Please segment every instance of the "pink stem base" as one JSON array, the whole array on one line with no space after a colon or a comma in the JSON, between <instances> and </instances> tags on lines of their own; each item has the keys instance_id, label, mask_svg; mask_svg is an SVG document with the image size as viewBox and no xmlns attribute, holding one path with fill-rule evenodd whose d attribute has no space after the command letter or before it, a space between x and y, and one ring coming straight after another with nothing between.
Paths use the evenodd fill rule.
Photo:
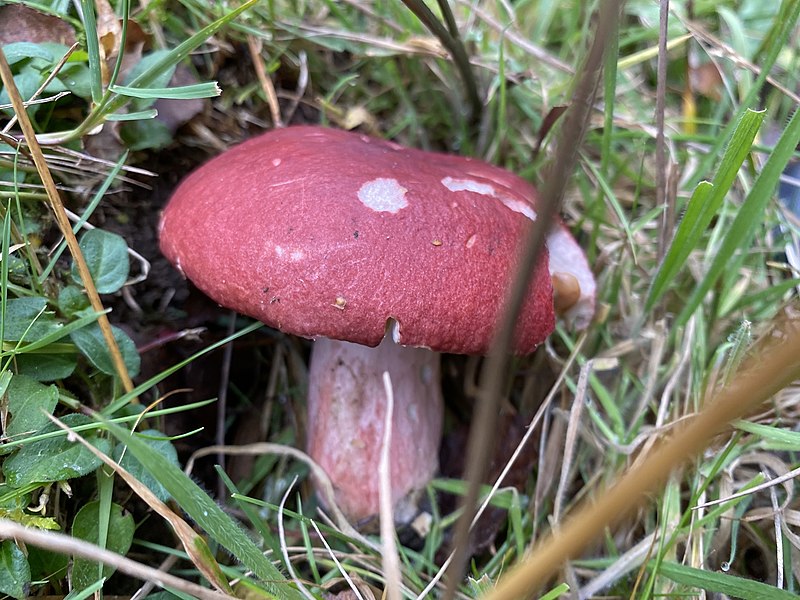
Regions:
<instances>
[{"instance_id":1,"label":"pink stem base","mask_svg":"<svg viewBox=\"0 0 800 600\"><path fill-rule=\"evenodd\" d=\"M379 509L379 465L381 446L384 440L386 412L383 373L387 370L391 376L394 400L390 454L390 471L395 523L408 522L415 514L419 494L437 470L442 426L443 404L440 387L439 354L424 349L399 346L388 335L377 348L321 338L314 345L309 373L308 422L308 453L330 476L336 492L336 501L347 517L357 524L378 515Z\"/></svg>"}]
</instances>

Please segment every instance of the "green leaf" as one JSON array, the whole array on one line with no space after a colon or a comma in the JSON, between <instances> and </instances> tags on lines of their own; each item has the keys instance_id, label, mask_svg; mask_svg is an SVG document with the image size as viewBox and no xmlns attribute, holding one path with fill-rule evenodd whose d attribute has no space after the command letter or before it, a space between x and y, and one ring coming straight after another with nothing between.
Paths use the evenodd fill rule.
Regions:
<instances>
[{"instance_id":1,"label":"green leaf","mask_svg":"<svg viewBox=\"0 0 800 600\"><path fill-rule=\"evenodd\" d=\"M56 321L53 312L47 310L47 300L42 297L26 297L7 300L4 326L3 341L19 341L32 342L42 338L58 330L62 325Z\"/></svg>"},{"instance_id":2,"label":"green leaf","mask_svg":"<svg viewBox=\"0 0 800 600\"><path fill-rule=\"evenodd\" d=\"M112 86L110 90L121 95L141 99L188 99L209 98L221 95L221 90L216 82L205 82L196 84L172 87L155 87L141 88L122 86Z\"/></svg>"},{"instance_id":3,"label":"green leaf","mask_svg":"<svg viewBox=\"0 0 800 600\"><path fill-rule=\"evenodd\" d=\"M38 381L42 382L53 381L69 377L74 371L77 365L77 353L71 353L50 354L40 353L20 354L15 359L18 374L26 375Z\"/></svg>"},{"instance_id":4,"label":"green leaf","mask_svg":"<svg viewBox=\"0 0 800 600\"><path fill-rule=\"evenodd\" d=\"M149 488L163 502L170 500L170 494L166 489L142 464L137 457L130 452L125 452L125 445L117 444L114 449L113 457L123 468L129 472L139 481ZM174 446L169 440L156 438L163 438L163 434L156 430L147 430L136 434L141 437L142 441L163 457L173 465L179 467L178 457Z\"/></svg>"},{"instance_id":5,"label":"green leaf","mask_svg":"<svg viewBox=\"0 0 800 600\"><path fill-rule=\"evenodd\" d=\"M12 372L7 370L0 373L0 399L5 395L11 380L13 376Z\"/></svg>"},{"instance_id":6,"label":"green leaf","mask_svg":"<svg viewBox=\"0 0 800 600\"><path fill-rule=\"evenodd\" d=\"M54 385L46 386L27 376L17 374L11 381L8 388L7 403L7 408L11 416L10 421L5 429L4 434L7 438L16 438L26 434L34 433L49 423L48 414L52 414L58 402L58 388Z\"/></svg>"},{"instance_id":7,"label":"green leaf","mask_svg":"<svg viewBox=\"0 0 800 600\"><path fill-rule=\"evenodd\" d=\"M49 352L55 342L77 330L83 328L96 321L100 313L95 313L89 312L76 320L54 330L34 342L20 346L11 351L1 353L4 356L10 354L18 355L24 353L37 351L47 347Z\"/></svg>"},{"instance_id":8,"label":"green leaf","mask_svg":"<svg viewBox=\"0 0 800 600\"><path fill-rule=\"evenodd\" d=\"M71 339L79 349L97 369L109 375L117 375L112 359L101 330L98 324L94 323L83 328L73 331L70 335ZM124 331L117 327L112 325L112 331L121 353L127 369L131 377L135 377L139 371L141 361L133 341Z\"/></svg>"},{"instance_id":9,"label":"green leaf","mask_svg":"<svg viewBox=\"0 0 800 600\"><path fill-rule=\"evenodd\" d=\"M76 95L87 100L91 98L91 74L87 65L80 63L66 64L58 74L57 78L66 88Z\"/></svg>"},{"instance_id":10,"label":"green leaf","mask_svg":"<svg viewBox=\"0 0 800 600\"><path fill-rule=\"evenodd\" d=\"M712 183L702 182L698 185L690 200L685 214L664 259L652 283L645 306L645 311L650 311L678 274L692 250L697 246L712 220L717 213L732 185L743 162L749 153L754 139L764 119L765 111L746 110L736 128Z\"/></svg>"},{"instance_id":11,"label":"green leaf","mask_svg":"<svg viewBox=\"0 0 800 600\"><path fill-rule=\"evenodd\" d=\"M129 271L128 248L124 238L116 234L99 229L93 229L85 232L82 236L79 244L84 256L91 275L98 292L103 294L114 293L122 287L127 279ZM72 265L72 277L76 282L82 283L76 265Z\"/></svg>"},{"instance_id":12,"label":"green leaf","mask_svg":"<svg viewBox=\"0 0 800 600\"><path fill-rule=\"evenodd\" d=\"M119 442L127 446L127 451L133 453L153 476L157 478L178 504L198 525L204 529L215 542L223 546L247 568L260 578L268 592L277 597L300 600L301 596L286 579L282 574L233 520L190 478L180 469L148 445L137 435L96 415Z\"/></svg>"},{"instance_id":13,"label":"green leaf","mask_svg":"<svg viewBox=\"0 0 800 600\"><path fill-rule=\"evenodd\" d=\"M34 580L45 580L56 581L66 576L69 560L67 555L28 545L28 560L30 567L31 575Z\"/></svg>"},{"instance_id":14,"label":"green leaf","mask_svg":"<svg viewBox=\"0 0 800 600\"><path fill-rule=\"evenodd\" d=\"M46 483L71 479L85 475L94 471L103 463L78 442L71 441L65 435L57 437L49 438L23 445L19 451L6 459L3 464L3 471L6 477L6 483L14 489L33 483ZM84 434L85 439L105 454L109 454L111 450L110 442L96 434ZM62 422L70 427L92 422L85 415L73 414L63 417ZM37 431L36 435L61 430L56 424L50 422L47 426Z\"/></svg>"},{"instance_id":15,"label":"green leaf","mask_svg":"<svg viewBox=\"0 0 800 600\"><path fill-rule=\"evenodd\" d=\"M90 303L88 298L84 290L74 285L68 285L61 289L58 295L58 306L63 314L71 315L89 307Z\"/></svg>"},{"instance_id":16,"label":"green leaf","mask_svg":"<svg viewBox=\"0 0 800 600\"><path fill-rule=\"evenodd\" d=\"M42 80L41 74L33 68L24 68L20 73L14 76L14 81L18 89L21 98L26 101L30 99L37 90ZM10 98L6 89L2 88L0 91L0 105L6 105L10 104ZM27 108L29 113L35 113L41 105L33 104ZM13 112L10 108L6 111Z\"/></svg>"},{"instance_id":17,"label":"green leaf","mask_svg":"<svg viewBox=\"0 0 800 600\"><path fill-rule=\"evenodd\" d=\"M797 596L792 593L761 582L718 572L698 569L671 562L662 562L658 567L658 574L673 581L696 588L729 595L744 600L797 600Z\"/></svg>"},{"instance_id":18,"label":"green leaf","mask_svg":"<svg viewBox=\"0 0 800 600\"><path fill-rule=\"evenodd\" d=\"M132 151L140 151L150 149L156 149L165 147L173 141L173 135L164 123L156 119L150 120L138 120L124 123L120 131L120 135L125 142L127 147Z\"/></svg>"},{"instance_id":19,"label":"green leaf","mask_svg":"<svg viewBox=\"0 0 800 600\"><path fill-rule=\"evenodd\" d=\"M60 526L54 518L41 516L27 512L27 503L24 507L12 508L13 509L0 508L0 519L8 519L27 527L33 527L45 530L59 530Z\"/></svg>"},{"instance_id":20,"label":"green leaf","mask_svg":"<svg viewBox=\"0 0 800 600\"><path fill-rule=\"evenodd\" d=\"M123 514L123 508L117 504L112 504L109 518L106 548L111 551L124 556L131 546L135 529L135 524L133 518L130 514ZM75 516L72 527L72 536L95 544L99 541L100 501L93 501L81 508ZM109 578L116 570L110 566L103 566L101 575L99 563L76 557L73 562L72 575L72 584L73 590L82 590L93 584L101 577Z\"/></svg>"},{"instance_id":21,"label":"green leaf","mask_svg":"<svg viewBox=\"0 0 800 600\"><path fill-rule=\"evenodd\" d=\"M14 598L21 599L28 597L31 580L30 568L26 558L22 552L12 540L4 540L0 546L0 593L5 594Z\"/></svg>"},{"instance_id":22,"label":"green leaf","mask_svg":"<svg viewBox=\"0 0 800 600\"><path fill-rule=\"evenodd\" d=\"M157 55L157 59L143 66L147 57L135 66L126 79L125 84L130 87L162 87L166 86L176 65L187 58L189 54L205 42L224 26L231 22L244 12L253 7L260 0L246 0L219 19L202 28L173 49L163 54L154 53L148 56ZM127 96L113 95L96 106L88 118L78 127L71 132L65 139L74 139L84 134L104 121L106 116L118 112L122 106L131 101ZM134 112L146 108L133 101ZM169 73L167 80L160 83L161 79L165 72ZM149 104L153 100L148 100L143 102Z\"/></svg>"},{"instance_id":23,"label":"green leaf","mask_svg":"<svg viewBox=\"0 0 800 600\"><path fill-rule=\"evenodd\" d=\"M51 51L44 46L39 44L28 42L13 42L3 46L3 51L6 57L8 64L12 66L23 60L35 58L40 58L52 62L55 60Z\"/></svg>"}]
</instances>

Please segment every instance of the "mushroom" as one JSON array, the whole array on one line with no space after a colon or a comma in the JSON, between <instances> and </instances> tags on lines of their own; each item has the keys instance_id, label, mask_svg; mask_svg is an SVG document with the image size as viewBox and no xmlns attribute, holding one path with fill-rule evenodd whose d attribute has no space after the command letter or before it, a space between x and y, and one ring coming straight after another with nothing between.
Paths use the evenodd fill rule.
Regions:
<instances>
[{"instance_id":1,"label":"mushroom","mask_svg":"<svg viewBox=\"0 0 800 600\"><path fill-rule=\"evenodd\" d=\"M389 468L396 522L406 522L414 516L417 497L436 472L443 410L439 381L439 353L485 354L501 315L504 295L516 267L519 242L536 217L536 190L520 177L476 159L425 152L360 134L312 126L296 126L269 132L228 150L195 171L178 186L163 213L160 228L161 251L188 278L215 301L290 334L315 339L309 371L308 451L331 478L339 507L352 520L360 523L378 514L379 486L378 467L386 414L383 372L391 374L394 400ZM531 353L555 328L554 295L561 313L579 327L588 325L594 310L595 284L584 254L560 221L547 239L549 248L532 277L529 294L518 319L514 352Z\"/></svg>"}]
</instances>

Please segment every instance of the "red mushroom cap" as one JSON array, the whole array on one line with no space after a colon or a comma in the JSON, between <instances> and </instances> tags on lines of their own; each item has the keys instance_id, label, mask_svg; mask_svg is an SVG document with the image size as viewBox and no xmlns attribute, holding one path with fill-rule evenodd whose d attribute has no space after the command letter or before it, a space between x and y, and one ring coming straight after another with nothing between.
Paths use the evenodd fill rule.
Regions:
<instances>
[{"instance_id":1,"label":"red mushroom cap","mask_svg":"<svg viewBox=\"0 0 800 600\"><path fill-rule=\"evenodd\" d=\"M226 151L193 173L178 187L163 214L160 229L162 251L190 280L217 302L286 332L311 338L326 337L376 346L383 337L388 319L396 321L395 340L401 344L454 353L486 353L501 315L504 296L516 267L519 242L535 217L535 189L524 180L480 160L420 151L356 133L303 125L271 131ZM554 328L553 290L545 256L532 279L529 296L518 321L515 351L531 352Z\"/></svg>"}]
</instances>

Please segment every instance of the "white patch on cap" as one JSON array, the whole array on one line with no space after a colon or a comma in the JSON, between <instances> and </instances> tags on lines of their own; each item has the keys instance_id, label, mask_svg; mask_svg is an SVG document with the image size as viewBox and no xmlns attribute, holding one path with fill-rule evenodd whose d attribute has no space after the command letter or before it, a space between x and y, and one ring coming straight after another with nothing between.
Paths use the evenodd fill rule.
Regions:
<instances>
[{"instance_id":1,"label":"white patch on cap","mask_svg":"<svg viewBox=\"0 0 800 600\"><path fill-rule=\"evenodd\" d=\"M532 220L536 220L536 213L527 201L511 198L498 194L492 185L469 179L457 179L447 176L440 181L448 190L455 192L466 191L495 198L508 208L513 211L523 215Z\"/></svg>"},{"instance_id":2,"label":"white patch on cap","mask_svg":"<svg viewBox=\"0 0 800 600\"><path fill-rule=\"evenodd\" d=\"M455 179L449 176L442 179L441 182L447 189L453 192L463 191L467 191L492 197L495 197L496 193L494 189L491 185L467 179Z\"/></svg>"},{"instance_id":3,"label":"white patch on cap","mask_svg":"<svg viewBox=\"0 0 800 600\"><path fill-rule=\"evenodd\" d=\"M498 198L504 205L513 211L522 214L531 220L536 220L536 213L530 204L524 201L501 196Z\"/></svg>"},{"instance_id":4,"label":"white patch on cap","mask_svg":"<svg viewBox=\"0 0 800 600\"><path fill-rule=\"evenodd\" d=\"M467 240L465 245L468 249L473 247L477 239L477 235L473 233Z\"/></svg>"},{"instance_id":5,"label":"white patch on cap","mask_svg":"<svg viewBox=\"0 0 800 600\"><path fill-rule=\"evenodd\" d=\"M305 257L305 253L301 250L296 250L291 252L290 256L290 260L294 262L298 262L304 259Z\"/></svg>"},{"instance_id":6,"label":"white patch on cap","mask_svg":"<svg viewBox=\"0 0 800 600\"><path fill-rule=\"evenodd\" d=\"M284 257L285 252L284 248L282 246L276 245L274 247L275 254L280 258Z\"/></svg>"},{"instance_id":7,"label":"white patch on cap","mask_svg":"<svg viewBox=\"0 0 800 600\"><path fill-rule=\"evenodd\" d=\"M278 167L281 163L282 162L280 158L273 158L271 162L273 166L274 167Z\"/></svg>"},{"instance_id":8,"label":"white patch on cap","mask_svg":"<svg viewBox=\"0 0 800 600\"><path fill-rule=\"evenodd\" d=\"M387 178L377 178L362 185L357 194L359 201L367 207L378 212L389 212L395 214L400 210L407 207L408 203L405 197L407 189L401 186L399 182L395 179Z\"/></svg>"}]
</instances>

